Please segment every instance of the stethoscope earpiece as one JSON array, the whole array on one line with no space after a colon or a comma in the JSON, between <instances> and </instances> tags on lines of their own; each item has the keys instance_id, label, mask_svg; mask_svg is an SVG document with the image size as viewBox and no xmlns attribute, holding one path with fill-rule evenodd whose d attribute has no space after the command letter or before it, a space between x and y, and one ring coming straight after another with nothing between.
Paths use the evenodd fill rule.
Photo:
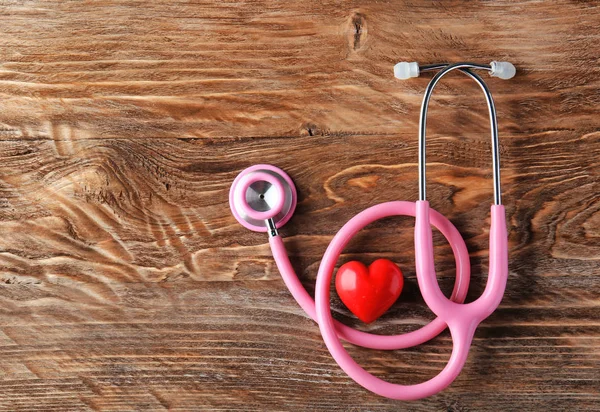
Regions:
<instances>
[{"instance_id":1,"label":"stethoscope earpiece","mask_svg":"<svg viewBox=\"0 0 600 412\"><path fill-rule=\"evenodd\" d=\"M419 77L420 73L419 66L417 62L398 62L394 67L394 76L401 80L406 80L410 78Z\"/></svg>"},{"instance_id":2,"label":"stethoscope earpiece","mask_svg":"<svg viewBox=\"0 0 600 412\"><path fill-rule=\"evenodd\" d=\"M509 62L504 62L494 61L490 63L491 68L490 72L490 76L499 78L504 79L510 79L514 77L516 73L516 69L514 65Z\"/></svg>"},{"instance_id":3,"label":"stethoscope earpiece","mask_svg":"<svg viewBox=\"0 0 600 412\"><path fill-rule=\"evenodd\" d=\"M295 209L297 201L297 195L295 187L290 177L280 169L274 166L262 164L249 167L241 172L234 181L231 187L229 195L230 208L237 221L248 229L259 232L266 232L270 229L281 228L291 217Z\"/></svg>"}]
</instances>

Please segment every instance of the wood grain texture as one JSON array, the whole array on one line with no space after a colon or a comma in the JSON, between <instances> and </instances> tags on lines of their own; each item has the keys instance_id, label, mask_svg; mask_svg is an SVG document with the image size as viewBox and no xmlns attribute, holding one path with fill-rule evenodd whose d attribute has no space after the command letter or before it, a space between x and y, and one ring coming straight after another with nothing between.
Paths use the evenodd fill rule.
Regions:
<instances>
[{"instance_id":1,"label":"wood grain texture","mask_svg":"<svg viewBox=\"0 0 600 412\"><path fill-rule=\"evenodd\" d=\"M591 1L514 2L246 1L0 1L0 411L242 410L427 411L600 410L600 28L600 3ZM487 62L495 59L513 61L520 71L512 81L489 80L499 112L504 199L509 222L510 276L502 306L477 331L466 368L449 390L422 401L407 403L383 399L360 388L332 361L315 325L295 303L278 275L265 236L244 230L230 214L227 199L230 184L240 170L255 163L274 163L290 173L299 190L299 203L295 216L282 231L295 268L311 294L320 259L334 233L353 215L376 202L417 198L417 129L419 104L429 77L403 82L392 79L392 65L401 60L428 62L467 60ZM487 114L477 86L457 75L439 84L428 120L428 192L432 205L451 219L466 239L474 267L468 300L478 297L486 283L489 212L492 193ZM363 326L332 296L333 315L349 325L387 335L413 330L432 319L415 283L411 219L389 218L367 227L348 246L340 261L386 257L400 264L408 279L402 298L380 321ZM450 357L451 343L448 332L421 347L385 353L347 346L351 354L369 371L398 383L417 383L436 375ZM436 235L436 268L445 294L453 289L454 265L449 245Z\"/></svg>"}]
</instances>

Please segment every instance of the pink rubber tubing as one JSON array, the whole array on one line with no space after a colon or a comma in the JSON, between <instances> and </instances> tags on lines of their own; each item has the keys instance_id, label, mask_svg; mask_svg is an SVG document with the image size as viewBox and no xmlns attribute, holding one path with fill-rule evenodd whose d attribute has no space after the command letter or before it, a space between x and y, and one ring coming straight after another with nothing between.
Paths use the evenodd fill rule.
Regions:
<instances>
[{"instance_id":1,"label":"pink rubber tubing","mask_svg":"<svg viewBox=\"0 0 600 412\"><path fill-rule=\"evenodd\" d=\"M475 330L478 324L496 309L503 296L508 274L507 234L504 207L500 205L492 205L491 210L489 273L486 287L480 298L470 304L462 304L464 297L458 303L446 298L441 291L437 282L434 265L431 223L436 223L438 213L430 209L428 201L418 201L410 207L404 202L390 202L367 209L346 223L333 239L326 251L320 266L317 277L315 298L317 319L322 336L331 354L339 365L352 379L365 388L384 397L401 400L416 400L438 393L452 383L458 375L466 361ZM346 330L332 318L330 308L330 284L334 268L341 252L352 237L367 224L383 216L399 213L399 209L415 211L415 250L416 272L420 290L427 305L439 317L435 320L447 324L450 330L453 342L453 350L447 365L439 374L426 382L414 385L405 385L393 384L378 378L367 372L352 359L342 345L337 334L344 339ZM457 231L448 239L456 254L456 244L465 245ZM381 209L387 205L401 203L392 213L381 213ZM379 339L371 335L368 341L372 342ZM381 347L376 341L373 347ZM411 334L399 336L405 337Z\"/></svg>"},{"instance_id":2,"label":"pink rubber tubing","mask_svg":"<svg viewBox=\"0 0 600 412\"><path fill-rule=\"evenodd\" d=\"M376 349L387 350L406 348L418 345L432 339L445 329L447 323L443 318L439 317L420 329L401 335L385 336L359 331L332 319L329 308L329 282L336 262L343 248L358 231L373 221L386 217L399 215L415 216L415 202L395 201L380 204L369 208L358 214L347 223L334 238L329 246L320 267L317 283L317 297L320 292L322 303L321 316L329 324L321 332L333 334L333 339L341 347L338 337L359 346ZM463 303L469 287L470 267L469 255L463 239L458 231L449 220L435 210L431 210L431 224L439 230L448 240L454 254L456 263L456 280L450 301ZM291 265L281 237L276 236L269 239L274 259L285 283L295 299L305 312L314 320L318 321L319 305L315 308L315 302L304 288ZM330 350L336 359L337 350L332 350L328 343ZM323 290L323 283L327 283L327 287Z\"/></svg>"}]
</instances>

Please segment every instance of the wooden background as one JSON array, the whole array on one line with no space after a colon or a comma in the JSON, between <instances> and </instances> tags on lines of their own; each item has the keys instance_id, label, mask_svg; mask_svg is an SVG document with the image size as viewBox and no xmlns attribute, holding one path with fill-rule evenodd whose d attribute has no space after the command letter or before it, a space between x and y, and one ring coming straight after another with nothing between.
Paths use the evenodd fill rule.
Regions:
<instances>
[{"instance_id":1,"label":"wooden background","mask_svg":"<svg viewBox=\"0 0 600 412\"><path fill-rule=\"evenodd\" d=\"M316 410L423 411L600 410L600 3L591 1L420 2L416 1L82 1L0 0L0 410ZM264 235L243 229L230 214L227 197L230 184L240 170L259 161L279 165L293 177L300 195L296 215L282 231L298 274L312 294L318 263L333 234L354 214L381 201L417 198L417 123L421 96L430 76L403 82L393 79L392 68L397 61L512 61L519 71L511 81L489 79L499 113L504 198L509 223L510 271L507 291L501 306L477 331L466 368L450 388L437 396L411 403L388 400L365 391L345 375L330 357L316 326L297 305L281 281ZM434 96L429 119L428 193L432 206L449 217L465 237L474 263L469 300L479 296L486 282L488 217L492 194L489 141L484 100L474 83L456 74L443 82ZM354 240L340 260L389 258L401 265L408 282L400 301L378 323L362 326L332 297L335 316L347 324L386 335L413 330L434 318L421 299L415 282L411 218L393 218L371 225ZM417 383L436 375L450 356L451 340L446 332L426 345L408 350L381 352L348 346L352 355L372 373L398 383ZM450 248L438 237L436 251L439 279L446 294L453 288L454 266Z\"/></svg>"}]
</instances>

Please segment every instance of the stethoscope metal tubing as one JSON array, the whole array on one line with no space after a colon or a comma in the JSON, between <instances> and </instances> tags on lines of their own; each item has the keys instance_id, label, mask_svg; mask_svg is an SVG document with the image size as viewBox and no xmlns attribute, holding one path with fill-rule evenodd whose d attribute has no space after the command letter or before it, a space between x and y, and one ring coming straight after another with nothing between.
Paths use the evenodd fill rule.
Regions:
<instances>
[{"instance_id":1,"label":"stethoscope metal tubing","mask_svg":"<svg viewBox=\"0 0 600 412\"><path fill-rule=\"evenodd\" d=\"M266 225L269 237L273 237L278 236L278 231L275 223L273 219L272 218L265 220L265 225Z\"/></svg>"},{"instance_id":2,"label":"stethoscope metal tubing","mask_svg":"<svg viewBox=\"0 0 600 412\"><path fill-rule=\"evenodd\" d=\"M420 66L419 71L423 72L441 69L432 79L429 83L425 92L421 108L419 124L419 200L426 200L426 124L428 108L432 93L434 88L441 78L453 70L459 70L477 82L484 93L489 111L491 133L492 149L493 179L494 193L494 205L501 205L501 195L498 130L496 111L491 93L484 81L481 77L468 69L474 69L491 70L491 65L486 65L462 62L454 64L437 64Z\"/></svg>"}]
</instances>

